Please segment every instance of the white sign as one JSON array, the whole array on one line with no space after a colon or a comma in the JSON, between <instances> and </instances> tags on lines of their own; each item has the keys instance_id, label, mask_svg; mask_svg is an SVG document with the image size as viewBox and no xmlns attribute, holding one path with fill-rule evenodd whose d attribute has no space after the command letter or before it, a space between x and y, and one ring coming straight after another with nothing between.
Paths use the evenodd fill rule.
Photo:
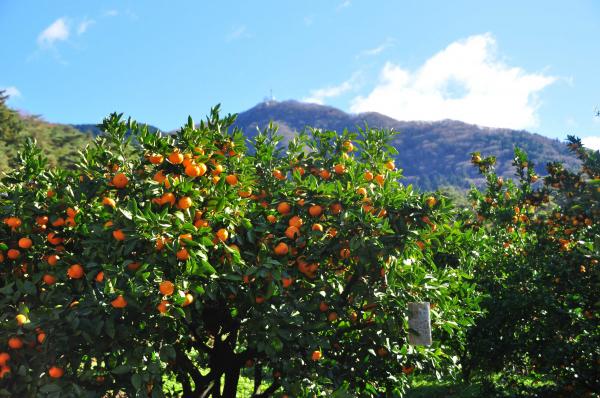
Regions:
<instances>
[{"instance_id":1,"label":"white sign","mask_svg":"<svg viewBox=\"0 0 600 398\"><path fill-rule=\"evenodd\" d=\"M409 334L408 336L409 344L414 345L421 345L428 346L432 344L430 310L430 302L421 302L417 303L411 302L408 305L408 311L409 317L408 321L409 327Z\"/></svg>"}]
</instances>

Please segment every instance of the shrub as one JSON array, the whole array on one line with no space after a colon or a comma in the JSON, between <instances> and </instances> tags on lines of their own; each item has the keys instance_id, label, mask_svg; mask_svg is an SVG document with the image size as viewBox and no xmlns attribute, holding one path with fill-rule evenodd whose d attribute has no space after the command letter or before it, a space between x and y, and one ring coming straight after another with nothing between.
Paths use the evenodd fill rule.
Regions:
<instances>
[{"instance_id":1,"label":"shrub","mask_svg":"<svg viewBox=\"0 0 600 398\"><path fill-rule=\"evenodd\" d=\"M478 301L465 268L471 260L460 251L460 226L447 223L452 213L442 197L420 194L396 182L402 175L392 164L387 132L366 129L358 134L313 130L298 136L284 149L272 128L260 133L247 147L242 131L230 128L235 117L220 118L215 108L207 120L195 126L191 119L177 134L164 136L113 113L102 125L103 135L87 148L75 172L47 168L41 152L30 144L22 154L22 165L4 178L0 187L2 282L0 293L3 320L0 336L2 380L0 393L11 395L98 396L124 391L128 396L162 396L164 378L175 377L184 396L235 397L241 370L255 380L254 397L330 394L337 396L401 396L414 369L456 369L455 351L464 341L464 325L470 325ZM407 345L407 305L408 301L432 301L435 344L428 348Z\"/></svg>"},{"instance_id":2,"label":"shrub","mask_svg":"<svg viewBox=\"0 0 600 398\"><path fill-rule=\"evenodd\" d=\"M478 213L475 225L485 231L487 237L481 244L488 252L477 271L478 282L487 295L483 303L486 315L473 331L471 347L475 363L487 372L502 371L509 379L516 375L526 375L535 381L550 396L589 396L600 389L600 337L598 289L600 288L599 245L600 153L585 150L578 139L569 136L568 146L582 161L582 169L576 172L567 170L559 163L548 164L548 176L540 181L525 153L518 149L515 152L514 164L518 172L518 181L504 181L493 172L494 158L482 158L477 152L472 158L487 180L487 190L481 193L473 191Z\"/></svg>"}]
</instances>

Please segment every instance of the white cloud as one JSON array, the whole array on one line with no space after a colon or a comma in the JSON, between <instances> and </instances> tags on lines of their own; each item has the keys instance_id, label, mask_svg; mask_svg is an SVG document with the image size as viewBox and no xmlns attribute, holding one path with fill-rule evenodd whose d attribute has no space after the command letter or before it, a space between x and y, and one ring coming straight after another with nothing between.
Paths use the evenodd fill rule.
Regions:
<instances>
[{"instance_id":1,"label":"white cloud","mask_svg":"<svg viewBox=\"0 0 600 398\"><path fill-rule=\"evenodd\" d=\"M69 37L70 32L65 18L63 17L55 21L42 32L39 34L37 41L40 46L45 47L51 47L55 42L67 40Z\"/></svg>"},{"instance_id":2,"label":"white cloud","mask_svg":"<svg viewBox=\"0 0 600 398\"><path fill-rule=\"evenodd\" d=\"M345 0L338 4L337 9L338 11L344 8L346 8L350 6L351 4L351 0Z\"/></svg>"},{"instance_id":3,"label":"white cloud","mask_svg":"<svg viewBox=\"0 0 600 398\"><path fill-rule=\"evenodd\" d=\"M582 142L584 146L590 149L596 150L600 150L600 136L590 136L582 138Z\"/></svg>"},{"instance_id":4,"label":"white cloud","mask_svg":"<svg viewBox=\"0 0 600 398\"><path fill-rule=\"evenodd\" d=\"M385 41L378 46L373 48L369 49L363 51L357 55L357 58L364 56L373 56L377 55L381 53L385 50L390 47L394 44L394 40L388 37Z\"/></svg>"},{"instance_id":5,"label":"white cloud","mask_svg":"<svg viewBox=\"0 0 600 398\"><path fill-rule=\"evenodd\" d=\"M240 25L236 27L227 35L226 40L228 42L248 37L250 37L250 36L247 32L247 27L244 25Z\"/></svg>"},{"instance_id":6,"label":"white cloud","mask_svg":"<svg viewBox=\"0 0 600 398\"><path fill-rule=\"evenodd\" d=\"M112 9L105 11L103 14L103 16L108 17L114 17L119 15L119 13L118 11L114 9Z\"/></svg>"},{"instance_id":7,"label":"white cloud","mask_svg":"<svg viewBox=\"0 0 600 398\"><path fill-rule=\"evenodd\" d=\"M319 104L321 105L325 103L325 99L337 97L352 90L356 88L359 73L355 73L351 78L345 81L338 85L325 87L311 91L309 96L302 99L301 101L306 102Z\"/></svg>"},{"instance_id":8,"label":"white cloud","mask_svg":"<svg viewBox=\"0 0 600 398\"><path fill-rule=\"evenodd\" d=\"M79 35L80 35L86 32L89 27L94 24L95 24L95 20L85 18L78 24L77 33Z\"/></svg>"},{"instance_id":9,"label":"white cloud","mask_svg":"<svg viewBox=\"0 0 600 398\"><path fill-rule=\"evenodd\" d=\"M553 76L548 76L542 73L528 73L520 68L506 65L496 54L496 42L492 34L482 34L452 43L443 50L434 55L415 71L410 71L390 62L386 63L382 70L379 83L366 97L358 96L352 101L351 108L353 112L377 111L400 120L429 120L454 119L485 126L492 126L522 129L538 125L537 110L539 106L538 92L558 79Z\"/></svg>"},{"instance_id":10,"label":"white cloud","mask_svg":"<svg viewBox=\"0 0 600 398\"><path fill-rule=\"evenodd\" d=\"M4 94L14 99L17 98L22 97L22 95L20 91L15 87L14 86L11 86L7 87L0 87L0 90L2 90L6 92Z\"/></svg>"}]
</instances>

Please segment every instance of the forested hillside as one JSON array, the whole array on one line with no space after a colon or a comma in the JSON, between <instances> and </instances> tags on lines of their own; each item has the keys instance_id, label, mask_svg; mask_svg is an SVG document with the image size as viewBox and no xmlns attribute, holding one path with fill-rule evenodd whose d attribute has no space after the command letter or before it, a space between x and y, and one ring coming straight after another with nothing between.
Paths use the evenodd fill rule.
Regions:
<instances>
[{"instance_id":1,"label":"forested hillside","mask_svg":"<svg viewBox=\"0 0 600 398\"><path fill-rule=\"evenodd\" d=\"M481 127L464 123L459 121L447 120L433 122L399 121L375 112L352 115L332 107L291 101L278 102L270 101L260 104L238 115L237 124L249 135L255 134L257 127L264 128L272 120L278 125L281 133L288 137L308 126L339 131L365 126L390 129L400 132L391 142L399 151L396 163L402 169L407 180L423 189L434 189L448 184L467 189L471 183L481 184L483 180L470 164L471 152L482 151L497 157L497 172L506 177L514 175L512 164L514 147L519 146L528 152L532 161L536 164L536 172L546 175L545 164L551 161L563 161L568 168L577 167L578 162L560 141L524 131L506 129Z\"/></svg>"},{"instance_id":2,"label":"forested hillside","mask_svg":"<svg viewBox=\"0 0 600 398\"><path fill-rule=\"evenodd\" d=\"M78 158L78 151L84 148L91 140L91 135L82 132L67 125L44 122L39 116L29 115L22 115L6 106L7 95L0 91L0 154L0 173L8 171L11 164L15 161L19 148L29 139L35 139L40 147L44 148L45 153L53 165L60 164L67 166L75 162Z\"/></svg>"}]
</instances>

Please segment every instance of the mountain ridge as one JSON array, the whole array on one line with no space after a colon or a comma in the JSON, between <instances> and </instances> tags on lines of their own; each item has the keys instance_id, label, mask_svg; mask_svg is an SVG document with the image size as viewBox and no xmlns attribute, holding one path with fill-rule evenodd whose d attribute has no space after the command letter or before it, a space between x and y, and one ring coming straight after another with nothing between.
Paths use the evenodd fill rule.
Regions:
<instances>
[{"instance_id":1,"label":"mountain ridge","mask_svg":"<svg viewBox=\"0 0 600 398\"><path fill-rule=\"evenodd\" d=\"M570 168L577 167L578 162L562 142L529 131L479 126L449 119L438 121L400 121L376 112L353 114L346 113L334 107L289 100L262 102L244 112L239 113L235 125L243 130L250 137L256 133L256 128L264 129L271 120L280 127L279 131L287 139L307 126L342 131L345 127L350 130L367 125L371 128L392 129L399 132L390 142L400 151L396 161L397 166L403 169L406 180L424 189L434 189L447 185L467 188L472 184L481 185L483 181L474 167L470 164L471 153L479 151L486 155L497 156L497 172L504 177L511 177L515 174L512 164L514 146L518 146L527 151L539 174L545 174L545 164L552 161L560 161Z\"/></svg>"}]
</instances>

